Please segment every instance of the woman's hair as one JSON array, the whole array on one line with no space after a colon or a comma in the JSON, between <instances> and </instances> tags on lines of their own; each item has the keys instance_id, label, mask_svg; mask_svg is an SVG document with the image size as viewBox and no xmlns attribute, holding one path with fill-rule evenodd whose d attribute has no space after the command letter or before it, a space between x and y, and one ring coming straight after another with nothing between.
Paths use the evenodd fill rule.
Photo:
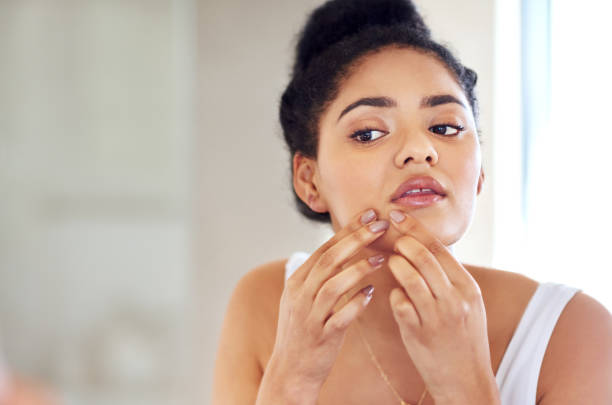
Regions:
<instances>
[{"instance_id":1,"label":"woman's hair","mask_svg":"<svg viewBox=\"0 0 612 405\"><path fill-rule=\"evenodd\" d=\"M464 92L476 119L477 115L477 102L474 92L477 76L474 71L462 65L446 47L432 40L430 31L410 0L330 0L313 11L299 36L291 79L281 98L280 109L280 120L285 140L290 152L290 170L296 152L316 160L318 149L320 116L336 97L341 85L364 57L390 47L415 49L431 55L443 62L454 75ZM300 213L312 220L330 223L330 213L318 213L311 210L296 194L290 178L296 204Z\"/></svg>"}]
</instances>

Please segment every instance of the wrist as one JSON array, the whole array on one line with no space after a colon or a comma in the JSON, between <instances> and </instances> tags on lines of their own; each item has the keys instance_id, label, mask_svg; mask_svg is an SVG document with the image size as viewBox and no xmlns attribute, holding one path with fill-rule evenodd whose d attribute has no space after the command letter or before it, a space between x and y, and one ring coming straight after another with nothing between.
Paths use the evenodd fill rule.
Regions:
<instances>
[{"instance_id":1,"label":"wrist","mask_svg":"<svg viewBox=\"0 0 612 405\"><path fill-rule=\"evenodd\" d=\"M256 405L280 404L287 405L316 405L321 385L319 384L309 383L302 378L296 376L282 366L281 362L275 361L272 357L267 365L262 378L256 402Z\"/></svg>"},{"instance_id":2,"label":"wrist","mask_svg":"<svg viewBox=\"0 0 612 405\"><path fill-rule=\"evenodd\" d=\"M467 404L478 405L501 405L500 395L495 378L491 379L487 379L485 384L482 379L480 384L471 389L465 389L460 392L446 393L440 396L436 396L432 395L433 401L435 405L463 405Z\"/></svg>"}]
</instances>

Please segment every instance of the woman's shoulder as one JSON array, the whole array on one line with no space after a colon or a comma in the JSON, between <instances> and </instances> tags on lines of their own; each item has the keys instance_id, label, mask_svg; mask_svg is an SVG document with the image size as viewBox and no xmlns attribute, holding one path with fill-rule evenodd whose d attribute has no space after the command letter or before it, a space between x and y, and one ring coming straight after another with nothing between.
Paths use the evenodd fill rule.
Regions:
<instances>
[{"instance_id":1,"label":"woman's shoulder","mask_svg":"<svg viewBox=\"0 0 612 405\"><path fill-rule=\"evenodd\" d=\"M256 355L260 361L261 366L265 366L275 340L280 299L284 288L285 266L288 259L284 258L264 263L248 271L241 278L236 285L233 296L242 303L238 305L243 309L248 308L249 317L253 326L249 332L251 339L258 342L255 349Z\"/></svg>"},{"instance_id":2,"label":"woman's shoulder","mask_svg":"<svg viewBox=\"0 0 612 405\"><path fill-rule=\"evenodd\" d=\"M247 300L249 305L256 304L252 309L271 317L271 321L276 321L275 317L278 311L278 305L284 286L285 265L288 259L280 259L264 263L250 270L244 274L237 284L235 294L240 294Z\"/></svg>"},{"instance_id":3,"label":"woman's shoulder","mask_svg":"<svg viewBox=\"0 0 612 405\"><path fill-rule=\"evenodd\" d=\"M287 258L286 258L276 260L267 262L250 269L247 273L243 275L239 283L250 285L254 284L260 287L265 287L265 284L272 282L276 287L279 282L282 286L284 283L285 266L288 260Z\"/></svg>"},{"instance_id":4,"label":"woman's shoulder","mask_svg":"<svg viewBox=\"0 0 612 405\"><path fill-rule=\"evenodd\" d=\"M612 378L612 315L599 301L582 291L577 291L565 305L550 336L542 362L538 384L538 404L544 405L554 403L602 403L611 399L612 391L609 387L609 382ZM525 275L510 271L463 264L481 286L484 301L489 301L488 307L496 313L492 319L505 319L504 323L508 325L518 322L525 308L541 283ZM509 333L512 328L505 331ZM588 375L589 379L583 379Z\"/></svg>"},{"instance_id":5,"label":"woman's shoulder","mask_svg":"<svg viewBox=\"0 0 612 405\"><path fill-rule=\"evenodd\" d=\"M479 285L485 303L490 302L492 306L502 309L508 309L514 306L521 313L541 283L523 274L517 272L495 268L468 264L463 264L466 269L472 276ZM508 303L514 303L514 305L508 305Z\"/></svg>"},{"instance_id":6,"label":"woman's shoulder","mask_svg":"<svg viewBox=\"0 0 612 405\"><path fill-rule=\"evenodd\" d=\"M477 281L490 282L513 282L526 285L538 285L537 281L523 274L514 271L471 264L463 263L463 265Z\"/></svg>"},{"instance_id":7,"label":"woman's shoulder","mask_svg":"<svg viewBox=\"0 0 612 405\"><path fill-rule=\"evenodd\" d=\"M257 390L255 384L260 380L275 339L276 329L276 317L278 313L278 299L282 293L284 259L263 264L245 273L236 284L230 297L222 327L217 354L213 393L213 403L227 402L219 398L236 398L236 403L245 402L245 398L255 398ZM235 381L241 381L239 391L235 386Z\"/></svg>"},{"instance_id":8,"label":"woman's shoulder","mask_svg":"<svg viewBox=\"0 0 612 405\"><path fill-rule=\"evenodd\" d=\"M516 272L494 268L474 265L464 263L463 265L476 281L480 288L482 297L486 310L489 336L492 341L499 343L498 351L493 359L497 366L502 358L506 348L531 299L540 285L536 280Z\"/></svg>"},{"instance_id":9,"label":"woman's shoulder","mask_svg":"<svg viewBox=\"0 0 612 405\"><path fill-rule=\"evenodd\" d=\"M540 376L540 383L542 390L543 405L555 403L609 403L612 399L612 387L609 383L612 379L612 315L598 300L579 290L567 304L558 319L546 350L542 364Z\"/></svg>"}]
</instances>

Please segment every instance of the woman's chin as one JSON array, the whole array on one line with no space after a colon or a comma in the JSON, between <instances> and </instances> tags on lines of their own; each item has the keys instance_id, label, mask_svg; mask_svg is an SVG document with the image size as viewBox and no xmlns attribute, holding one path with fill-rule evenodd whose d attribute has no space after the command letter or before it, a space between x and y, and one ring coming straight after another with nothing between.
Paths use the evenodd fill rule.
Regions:
<instances>
[{"instance_id":1,"label":"woman's chin","mask_svg":"<svg viewBox=\"0 0 612 405\"><path fill-rule=\"evenodd\" d=\"M371 249L382 252L393 253L395 244L398 239L403 236L392 224L383 236L379 237L376 241L369 245ZM448 241L442 239L438 236L436 236L444 245L448 247Z\"/></svg>"},{"instance_id":2,"label":"woman's chin","mask_svg":"<svg viewBox=\"0 0 612 405\"><path fill-rule=\"evenodd\" d=\"M379 237L376 241L369 245L370 248L376 250L376 251L392 253L394 250L394 245L398 238L400 238L402 235L398 230L391 225L389 229L385 233L383 236Z\"/></svg>"}]
</instances>

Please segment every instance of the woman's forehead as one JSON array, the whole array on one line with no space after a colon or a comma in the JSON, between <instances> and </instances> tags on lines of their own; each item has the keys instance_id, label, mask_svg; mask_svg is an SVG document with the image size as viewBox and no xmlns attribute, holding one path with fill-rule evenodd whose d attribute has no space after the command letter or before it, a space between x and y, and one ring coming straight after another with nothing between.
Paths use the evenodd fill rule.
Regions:
<instances>
[{"instance_id":1,"label":"woman's forehead","mask_svg":"<svg viewBox=\"0 0 612 405\"><path fill-rule=\"evenodd\" d=\"M467 99L456 79L447 66L436 57L428 53L410 48L389 48L363 57L350 71L349 75L340 84L337 96L330 106L330 110L342 109L344 105L362 97L384 96L397 100L398 106L406 103L419 104L424 97L441 94L451 94L467 105Z\"/></svg>"}]
</instances>

